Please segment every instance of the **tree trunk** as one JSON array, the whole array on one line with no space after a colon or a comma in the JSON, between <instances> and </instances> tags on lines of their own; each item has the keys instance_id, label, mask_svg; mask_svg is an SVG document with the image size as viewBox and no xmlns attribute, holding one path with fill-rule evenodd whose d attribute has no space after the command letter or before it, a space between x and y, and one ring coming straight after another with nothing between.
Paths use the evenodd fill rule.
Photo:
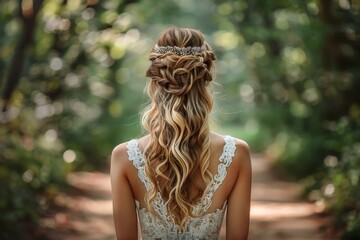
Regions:
<instances>
[{"instance_id":1,"label":"tree trunk","mask_svg":"<svg viewBox=\"0 0 360 240\"><path fill-rule=\"evenodd\" d=\"M25 59L27 50L31 44L36 24L36 18L39 11L42 5L43 0L35 0L31 1L27 0L19 0L19 16L23 23L23 27L20 39L18 45L16 46L14 55L10 65L6 80L4 85L3 96L4 103L3 107L3 111L5 111L10 103L10 99L13 92L17 85L18 85Z\"/></svg>"}]
</instances>

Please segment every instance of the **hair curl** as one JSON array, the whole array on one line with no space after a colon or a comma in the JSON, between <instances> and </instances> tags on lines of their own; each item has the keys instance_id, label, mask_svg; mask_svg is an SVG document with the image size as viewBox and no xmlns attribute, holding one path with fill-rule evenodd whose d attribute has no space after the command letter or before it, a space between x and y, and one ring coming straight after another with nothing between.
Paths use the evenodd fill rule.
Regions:
<instances>
[{"instance_id":1,"label":"hair curl","mask_svg":"<svg viewBox=\"0 0 360 240\"><path fill-rule=\"evenodd\" d=\"M212 98L208 90L207 86L212 80L211 68L216 56L204 39L202 33L194 29L182 28L169 28L162 33L157 42L158 46L197 47L205 45L206 49L193 55L180 56L172 52L160 54L152 51L149 58L152 63L145 75L151 79L148 85L148 94L152 102L143 114L142 123L145 130L149 132L151 140L144 150L146 160L145 171L154 185L145 196L145 201L149 209L158 191L165 201L168 212L176 223L182 228L187 220L194 216L192 212L195 204L199 201L206 191L213 177L209 170L210 147L208 119L213 105ZM190 188L194 188L195 193L190 193ZM195 178L200 175L200 181Z\"/></svg>"}]
</instances>

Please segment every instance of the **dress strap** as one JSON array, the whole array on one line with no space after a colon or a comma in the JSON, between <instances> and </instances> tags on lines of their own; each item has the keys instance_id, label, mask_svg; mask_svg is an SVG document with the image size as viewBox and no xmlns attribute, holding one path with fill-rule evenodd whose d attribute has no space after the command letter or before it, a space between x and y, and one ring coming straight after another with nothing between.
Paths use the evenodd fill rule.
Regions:
<instances>
[{"instance_id":1,"label":"dress strap","mask_svg":"<svg viewBox=\"0 0 360 240\"><path fill-rule=\"evenodd\" d=\"M127 145L128 152L127 150L129 160L132 161L133 164L137 170L139 178L144 184L147 190L149 190L151 187L151 182L148 178L145 173L145 165L143 153L141 151L138 145L138 144L137 140L133 139L134 140L129 141Z\"/></svg>"},{"instance_id":2,"label":"dress strap","mask_svg":"<svg viewBox=\"0 0 360 240\"><path fill-rule=\"evenodd\" d=\"M227 174L227 168L231 163L236 150L235 139L230 136L226 136L225 135L224 140L225 141L223 151L221 155L219 160L220 162L218 166L218 170L212 181L210 186L206 194L199 203L195 206L194 211L195 214L199 214L203 211L204 212L208 210L212 203L212 198L214 194L220 185L221 185Z\"/></svg>"},{"instance_id":3,"label":"dress strap","mask_svg":"<svg viewBox=\"0 0 360 240\"><path fill-rule=\"evenodd\" d=\"M143 182L147 191L149 191L152 185L152 183L148 177L147 176L145 170L145 160L143 152L141 150L138 145L138 141L134 139L130 141L129 141L127 145L128 152L127 150L129 160L132 161L133 164L137 170L138 175L139 179ZM152 207L163 220L168 221L170 220L163 200L160 193L158 192L157 191Z\"/></svg>"}]
</instances>

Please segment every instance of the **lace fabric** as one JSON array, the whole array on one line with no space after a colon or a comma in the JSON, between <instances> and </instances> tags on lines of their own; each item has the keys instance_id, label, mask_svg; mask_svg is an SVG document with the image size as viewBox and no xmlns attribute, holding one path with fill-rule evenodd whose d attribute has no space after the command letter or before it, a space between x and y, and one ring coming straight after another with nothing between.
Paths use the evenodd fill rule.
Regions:
<instances>
[{"instance_id":1,"label":"lace fabric","mask_svg":"<svg viewBox=\"0 0 360 240\"><path fill-rule=\"evenodd\" d=\"M223 150L219 160L218 170L208 190L208 191L195 207L193 211L195 215L202 213L204 214L199 217L189 219L185 225L184 230L181 230L179 226L173 222L167 212L165 204L159 192L158 192L152 205L152 207L158 216L156 216L144 208L141 208L139 202L135 201L141 228L142 239L179 239L183 240L190 239L217 239L218 237L227 204L226 200L222 208L210 213L206 212L212 204L212 197L227 175L227 167L231 164L236 148L234 139L228 135L223 138L225 142ZM147 190L151 189L152 183L145 173L145 159L143 154L138 145L137 139L129 141L127 146L129 159L137 169L139 179L143 182Z\"/></svg>"}]
</instances>

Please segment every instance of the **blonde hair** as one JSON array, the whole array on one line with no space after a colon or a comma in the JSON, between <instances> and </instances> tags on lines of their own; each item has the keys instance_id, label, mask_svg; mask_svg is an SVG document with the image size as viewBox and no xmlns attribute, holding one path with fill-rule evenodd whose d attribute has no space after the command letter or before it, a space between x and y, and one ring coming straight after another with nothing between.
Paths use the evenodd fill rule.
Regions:
<instances>
[{"instance_id":1,"label":"blonde hair","mask_svg":"<svg viewBox=\"0 0 360 240\"><path fill-rule=\"evenodd\" d=\"M150 135L150 143L144 148L144 153L147 160L145 166L146 174L154 185L145 196L145 201L149 210L158 191L165 201L166 207L174 222L178 224L182 229L189 218L194 216L192 212L195 204L199 201L206 191L213 177L209 170L210 147L208 117L213 105L213 101L207 86L212 80L211 68L216 56L204 39L202 33L194 29L182 28L169 28L162 33L157 42L159 46L180 47L200 47L204 46L203 50L190 55L178 55L173 52L158 53L153 49L149 57L151 64L145 76L151 78L147 89L151 102L142 117L142 125ZM190 187L195 189L195 193L190 194ZM201 176L200 181L195 176Z\"/></svg>"}]
</instances>

